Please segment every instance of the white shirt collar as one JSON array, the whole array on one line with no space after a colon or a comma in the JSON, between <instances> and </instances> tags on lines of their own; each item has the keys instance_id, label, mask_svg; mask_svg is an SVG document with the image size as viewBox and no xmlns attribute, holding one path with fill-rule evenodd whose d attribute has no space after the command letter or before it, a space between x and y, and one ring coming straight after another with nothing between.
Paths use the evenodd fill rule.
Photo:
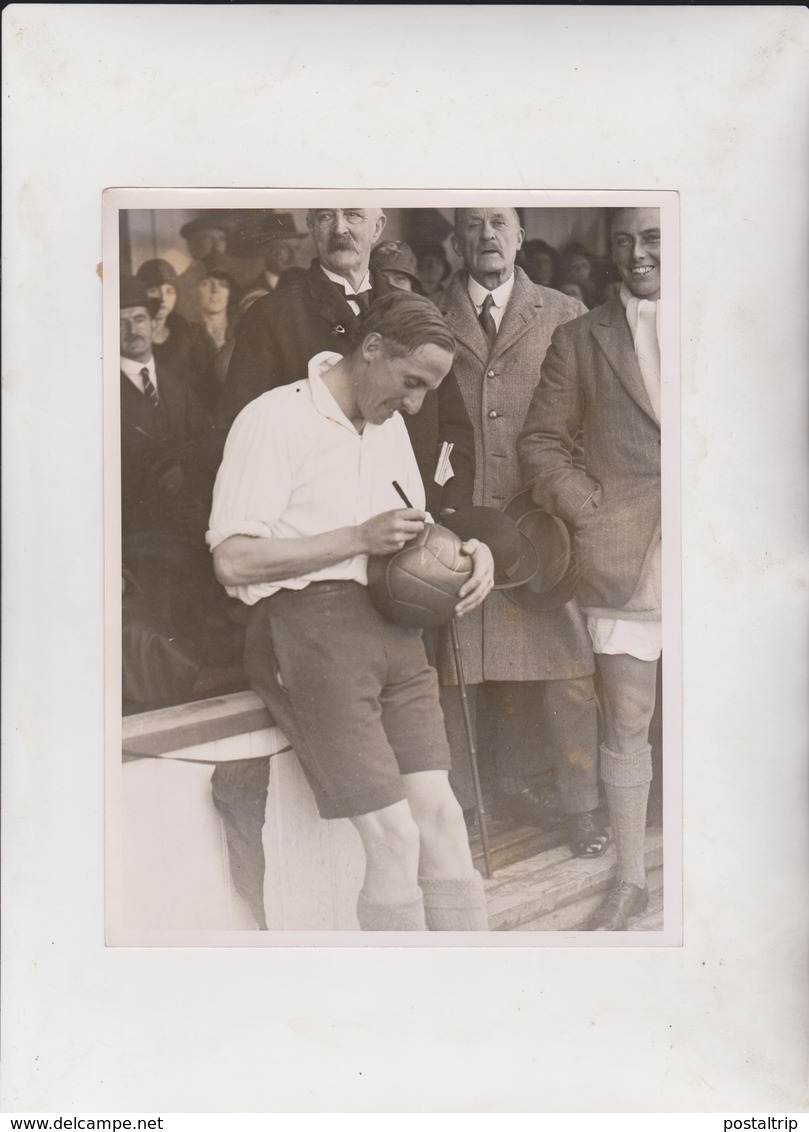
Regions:
<instances>
[{"instance_id":1,"label":"white shirt collar","mask_svg":"<svg viewBox=\"0 0 809 1132\"><path fill-rule=\"evenodd\" d=\"M154 357L150 357L149 362L141 362L120 356L120 369L139 391L143 392L143 381L141 376L141 372L145 367L149 372L149 377L156 391L157 389L157 381Z\"/></svg>"},{"instance_id":2,"label":"white shirt collar","mask_svg":"<svg viewBox=\"0 0 809 1132\"><path fill-rule=\"evenodd\" d=\"M321 269L328 278L343 288L347 296L357 295L372 289L369 271L366 271L365 275L358 288L355 290L347 279L331 271L321 263L320 265Z\"/></svg>"},{"instance_id":3,"label":"white shirt collar","mask_svg":"<svg viewBox=\"0 0 809 1132\"><path fill-rule=\"evenodd\" d=\"M490 291L477 282L470 274L468 278L467 288L471 300L479 314L484 302L487 295L491 295L495 306L501 309L506 306L514 286L515 278L513 271L511 275L507 280L494 290Z\"/></svg>"},{"instance_id":4,"label":"white shirt collar","mask_svg":"<svg viewBox=\"0 0 809 1132\"><path fill-rule=\"evenodd\" d=\"M323 416L349 428L356 433L354 426L349 420L323 380L324 374L344 357L338 353L329 351L323 351L312 357L308 363L308 375L313 403L318 412Z\"/></svg>"},{"instance_id":5,"label":"white shirt collar","mask_svg":"<svg viewBox=\"0 0 809 1132\"><path fill-rule=\"evenodd\" d=\"M619 297L626 314L627 321L634 338L636 337L638 328L639 311L654 305L657 336L660 337L660 300L649 300L637 297L632 294L624 281L620 284Z\"/></svg>"},{"instance_id":6,"label":"white shirt collar","mask_svg":"<svg viewBox=\"0 0 809 1132\"><path fill-rule=\"evenodd\" d=\"M323 376L333 365L342 360L342 355L327 350L314 356L308 363L308 374L313 404L320 414L347 428L355 435L361 436L370 430L372 431L382 426L366 421L359 432L353 422L349 419L324 381Z\"/></svg>"}]
</instances>

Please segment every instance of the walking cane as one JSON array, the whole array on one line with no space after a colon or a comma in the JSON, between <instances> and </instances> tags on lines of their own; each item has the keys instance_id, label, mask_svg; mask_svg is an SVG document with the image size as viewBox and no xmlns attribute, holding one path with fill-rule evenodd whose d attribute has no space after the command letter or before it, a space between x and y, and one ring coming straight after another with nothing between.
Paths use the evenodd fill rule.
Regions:
<instances>
[{"instance_id":1,"label":"walking cane","mask_svg":"<svg viewBox=\"0 0 809 1132\"><path fill-rule=\"evenodd\" d=\"M465 731L475 796L475 804L480 828L485 874L486 879L491 879L492 874L486 817L477 764L476 744L470 716L456 620L453 616L450 625L451 637Z\"/></svg>"},{"instance_id":2,"label":"walking cane","mask_svg":"<svg viewBox=\"0 0 809 1132\"><path fill-rule=\"evenodd\" d=\"M470 716L456 621L454 617L450 621L451 637L466 737L475 795L475 805L481 832L481 841L484 860L484 874L486 879L491 879L492 874L485 809L482 796L478 771L475 739ZM398 482L393 481L392 485L406 506L412 509L412 504Z\"/></svg>"}]
</instances>

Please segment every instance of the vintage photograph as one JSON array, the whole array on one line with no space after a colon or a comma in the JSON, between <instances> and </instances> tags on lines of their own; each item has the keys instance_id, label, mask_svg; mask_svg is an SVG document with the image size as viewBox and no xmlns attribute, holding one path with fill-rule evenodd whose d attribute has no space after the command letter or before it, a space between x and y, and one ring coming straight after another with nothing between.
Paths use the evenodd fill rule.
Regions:
<instances>
[{"instance_id":1,"label":"vintage photograph","mask_svg":"<svg viewBox=\"0 0 809 1132\"><path fill-rule=\"evenodd\" d=\"M107 581L108 741L107 941L113 945L263 945L344 940L377 945L664 946L680 943L679 581L677 296L679 284L677 201L673 193L331 193L114 189L105 192L104 322Z\"/></svg>"},{"instance_id":2,"label":"vintage photograph","mask_svg":"<svg viewBox=\"0 0 809 1132\"><path fill-rule=\"evenodd\" d=\"M807 9L799 7L179 4L83 6L65 2L4 7L4 608L3 1111L16 1117L248 1129L279 1115L485 1113L620 1128L636 1123L799 1119L806 1105L807 792L809 545L807 462Z\"/></svg>"}]
</instances>

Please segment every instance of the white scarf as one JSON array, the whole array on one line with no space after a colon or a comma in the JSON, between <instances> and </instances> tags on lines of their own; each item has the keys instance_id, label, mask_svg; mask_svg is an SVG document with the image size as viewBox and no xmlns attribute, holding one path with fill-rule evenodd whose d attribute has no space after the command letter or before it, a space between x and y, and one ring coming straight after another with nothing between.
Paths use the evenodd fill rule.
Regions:
<instances>
[{"instance_id":1,"label":"white scarf","mask_svg":"<svg viewBox=\"0 0 809 1132\"><path fill-rule=\"evenodd\" d=\"M659 334L659 300L650 300L640 299L632 295L625 283L621 283L620 299L625 309L627 322L631 332L640 370L656 421L660 424L660 357Z\"/></svg>"}]
</instances>

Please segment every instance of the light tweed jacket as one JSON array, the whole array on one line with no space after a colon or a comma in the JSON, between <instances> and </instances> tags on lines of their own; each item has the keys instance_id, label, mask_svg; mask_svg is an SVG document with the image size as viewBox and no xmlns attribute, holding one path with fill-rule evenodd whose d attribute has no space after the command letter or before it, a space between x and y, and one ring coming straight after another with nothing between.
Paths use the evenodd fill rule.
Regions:
<instances>
[{"instance_id":1,"label":"light tweed jacket","mask_svg":"<svg viewBox=\"0 0 809 1132\"><path fill-rule=\"evenodd\" d=\"M474 428L476 463L474 503L500 509L524 487L518 464L516 444L554 329L585 311L582 304L556 291L533 284L523 271L516 267L514 286L492 350L467 292L468 272L457 272L439 305L459 344L453 367ZM537 680L575 678L593 672L592 649L583 618L574 602L554 611L533 612L520 609L496 591L476 610L460 620L459 630L466 680L472 684L487 680ZM446 650L439 650L439 668L443 682L456 682Z\"/></svg>"},{"instance_id":2,"label":"light tweed jacket","mask_svg":"<svg viewBox=\"0 0 809 1132\"><path fill-rule=\"evenodd\" d=\"M574 526L580 599L583 606L620 610L627 604L660 538L660 433L637 361L623 307L616 299L557 329L543 365L541 381L533 397L518 448L523 475L537 503ZM583 467L577 454L577 437L582 429Z\"/></svg>"}]
</instances>

